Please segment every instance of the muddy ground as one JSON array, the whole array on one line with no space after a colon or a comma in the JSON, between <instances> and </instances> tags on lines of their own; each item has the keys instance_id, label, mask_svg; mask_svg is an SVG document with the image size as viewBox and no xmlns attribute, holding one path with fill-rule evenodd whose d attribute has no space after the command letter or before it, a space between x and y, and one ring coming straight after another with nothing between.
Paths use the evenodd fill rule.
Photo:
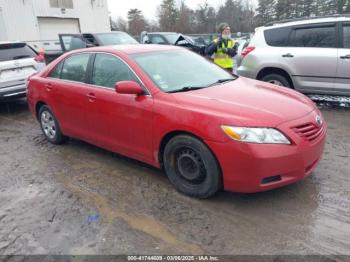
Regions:
<instances>
[{"instance_id":1,"label":"muddy ground","mask_svg":"<svg viewBox=\"0 0 350 262\"><path fill-rule=\"evenodd\" d=\"M177 193L162 172L139 162L109 152L77 140L70 140L66 145L56 146L47 143L37 123L28 111L26 103L22 101L0 104L0 254L204 254L350 254L350 109L322 109L329 126L328 139L323 159L312 176L296 184L276 190L255 194L242 194L223 192L208 200L196 200Z\"/></svg>"}]
</instances>

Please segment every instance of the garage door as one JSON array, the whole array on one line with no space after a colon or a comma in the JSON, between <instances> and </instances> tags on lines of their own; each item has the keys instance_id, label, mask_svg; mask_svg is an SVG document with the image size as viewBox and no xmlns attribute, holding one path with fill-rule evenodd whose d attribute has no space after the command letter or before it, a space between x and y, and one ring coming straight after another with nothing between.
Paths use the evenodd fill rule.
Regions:
<instances>
[{"instance_id":1,"label":"garage door","mask_svg":"<svg viewBox=\"0 0 350 262\"><path fill-rule=\"evenodd\" d=\"M39 29L40 33L41 40L58 40L58 34L61 33L80 33L79 19L53 18L38 18Z\"/></svg>"}]
</instances>

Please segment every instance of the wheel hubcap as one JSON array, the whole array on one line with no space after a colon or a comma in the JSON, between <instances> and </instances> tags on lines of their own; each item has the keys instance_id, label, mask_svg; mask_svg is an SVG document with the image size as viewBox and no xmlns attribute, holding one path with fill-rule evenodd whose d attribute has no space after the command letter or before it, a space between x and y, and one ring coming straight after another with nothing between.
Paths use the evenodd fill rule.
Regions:
<instances>
[{"instance_id":1,"label":"wheel hubcap","mask_svg":"<svg viewBox=\"0 0 350 262\"><path fill-rule=\"evenodd\" d=\"M284 86L283 83L277 80L271 80L267 82L269 82L269 83L280 86Z\"/></svg>"},{"instance_id":2,"label":"wheel hubcap","mask_svg":"<svg viewBox=\"0 0 350 262\"><path fill-rule=\"evenodd\" d=\"M202 182L205 178L206 171L205 168L204 164L199 154L197 154L194 150L187 148L186 149L180 150L176 158L176 162L177 172L180 177L189 182L196 184Z\"/></svg>"},{"instance_id":3,"label":"wheel hubcap","mask_svg":"<svg viewBox=\"0 0 350 262\"><path fill-rule=\"evenodd\" d=\"M43 111L41 115L41 124L44 132L47 137L51 139L54 139L56 134L56 126L53 117L51 113L47 111Z\"/></svg>"}]
</instances>

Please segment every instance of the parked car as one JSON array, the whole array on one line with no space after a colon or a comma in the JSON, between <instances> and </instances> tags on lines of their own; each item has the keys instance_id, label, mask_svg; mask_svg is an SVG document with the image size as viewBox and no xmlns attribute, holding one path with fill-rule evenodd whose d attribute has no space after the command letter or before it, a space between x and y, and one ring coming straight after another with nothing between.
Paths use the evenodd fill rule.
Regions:
<instances>
[{"instance_id":1,"label":"parked car","mask_svg":"<svg viewBox=\"0 0 350 262\"><path fill-rule=\"evenodd\" d=\"M258 28L248 47L242 52L242 61L241 66L237 69L240 75L261 80L283 86L294 88L299 91L305 93L331 94L338 95L350 95L350 17L334 17L311 19L275 24Z\"/></svg>"},{"instance_id":2,"label":"parked car","mask_svg":"<svg viewBox=\"0 0 350 262\"><path fill-rule=\"evenodd\" d=\"M82 48L86 48L96 46L103 46L123 44L139 44L135 39L128 34L124 32L120 31L112 31L114 32L96 33L69 34L62 33L58 35L61 48L61 51L56 51L52 52L52 51L45 53L46 58L46 62L49 63L61 55L65 52L73 50Z\"/></svg>"},{"instance_id":3,"label":"parked car","mask_svg":"<svg viewBox=\"0 0 350 262\"><path fill-rule=\"evenodd\" d=\"M179 33L173 32L144 32L146 31L142 32L140 38L140 42L146 44L156 44L173 45L185 47L192 51L193 51L199 54L204 55L206 45L204 40L201 38L195 38L195 39L189 36Z\"/></svg>"},{"instance_id":4,"label":"parked car","mask_svg":"<svg viewBox=\"0 0 350 262\"><path fill-rule=\"evenodd\" d=\"M37 52L25 43L19 42L0 42L0 100L7 100L13 98L18 98L26 96L26 80L28 76L41 70L45 65L45 58L42 54Z\"/></svg>"},{"instance_id":5,"label":"parked car","mask_svg":"<svg viewBox=\"0 0 350 262\"><path fill-rule=\"evenodd\" d=\"M112 31L114 32L100 33L94 33L72 34L59 34L59 38L61 46L63 52L69 51L81 48L96 46L104 46L124 44L139 44L133 37L128 34L124 32L118 31Z\"/></svg>"},{"instance_id":6,"label":"parked car","mask_svg":"<svg viewBox=\"0 0 350 262\"><path fill-rule=\"evenodd\" d=\"M124 46L102 47L73 51L65 54L51 64L42 72L30 78L28 89L28 102L30 110L40 123L42 130L48 141L54 144L63 143L67 137L73 137L164 169L169 179L179 191L188 195L201 198L209 197L221 189L240 192L256 192L272 189L296 182L310 175L316 167L321 157L326 138L326 125L320 112L312 101L298 92L255 80L234 76L202 57L188 50L173 46L151 45L140 45Z\"/></svg>"}]
</instances>

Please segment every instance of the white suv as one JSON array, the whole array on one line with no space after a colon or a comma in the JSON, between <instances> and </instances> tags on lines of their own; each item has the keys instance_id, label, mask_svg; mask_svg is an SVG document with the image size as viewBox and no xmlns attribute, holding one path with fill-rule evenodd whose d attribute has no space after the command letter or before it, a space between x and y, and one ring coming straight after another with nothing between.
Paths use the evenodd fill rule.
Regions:
<instances>
[{"instance_id":1,"label":"white suv","mask_svg":"<svg viewBox=\"0 0 350 262\"><path fill-rule=\"evenodd\" d=\"M283 86L294 88L299 91L305 93L344 95L350 95L350 18L345 16L320 18L281 23L257 28L255 34L241 55L242 60L241 65L238 69L238 74L247 77L253 78Z\"/></svg>"},{"instance_id":2,"label":"white suv","mask_svg":"<svg viewBox=\"0 0 350 262\"><path fill-rule=\"evenodd\" d=\"M26 43L16 42L0 42L0 100L7 100L11 98L15 98L22 97L26 96L26 83L27 77L35 73L45 67L45 59L43 54L38 54L30 47Z\"/></svg>"}]
</instances>

